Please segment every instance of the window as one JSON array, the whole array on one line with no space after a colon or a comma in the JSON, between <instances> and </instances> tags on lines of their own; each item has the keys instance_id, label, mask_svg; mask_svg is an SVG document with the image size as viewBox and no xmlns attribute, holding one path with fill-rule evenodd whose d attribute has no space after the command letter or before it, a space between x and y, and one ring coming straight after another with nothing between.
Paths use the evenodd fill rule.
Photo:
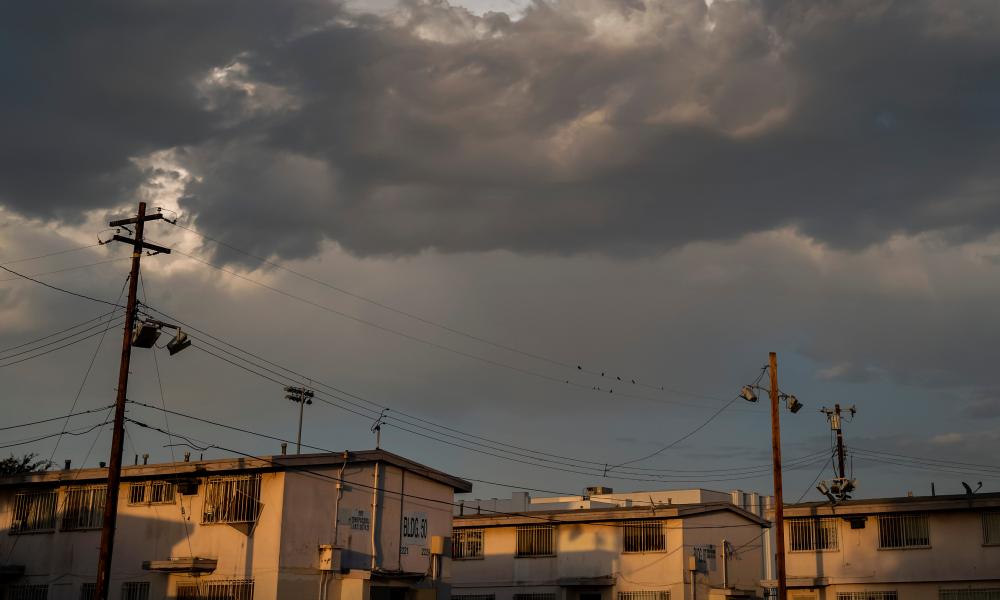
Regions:
<instances>
[{"instance_id":1,"label":"window","mask_svg":"<svg viewBox=\"0 0 1000 600\"><path fill-rule=\"evenodd\" d=\"M20 584L8 586L4 600L47 600L48 592L48 588L47 584Z\"/></svg>"},{"instance_id":2,"label":"window","mask_svg":"<svg viewBox=\"0 0 1000 600\"><path fill-rule=\"evenodd\" d=\"M207 491L203 509L202 523L250 523L255 522L260 512L261 506L259 501L261 480L259 475L243 475L238 476L212 477L208 479Z\"/></svg>"},{"instance_id":3,"label":"window","mask_svg":"<svg viewBox=\"0 0 1000 600\"><path fill-rule=\"evenodd\" d=\"M662 551L666 550L666 538L663 522L654 520L637 520L635 521L626 521L623 526L623 552L627 553L650 552ZM648 599L635 599L639 600L650 600Z\"/></svg>"},{"instance_id":4,"label":"window","mask_svg":"<svg viewBox=\"0 0 1000 600\"><path fill-rule=\"evenodd\" d=\"M517 593L513 594L513 600L556 600L556 592L535 592L533 593Z\"/></svg>"},{"instance_id":5,"label":"window","mask_svg":"<svg viewBox=\"0 0 1000 600\"><path fill-rule=\"evenodd\" d=\"M555 554L554 535L555 527L550 525L531 525L527 526L517 526L516 531L516 541L517 545L516 552L516 557L551 556Z\"/></svg>"},{"instance_id":6,"label":"window","mask_svg":"<svg viewBox=\"0 0 1000 600\"><path fill-rule=\"evenodd\" d=\"M981 589L954 589L950 590L944 589L939 590L939 600L1000 600L1000 588L985 588Z\"/></svg>"},{"instance_id":7,"label":"window","mask_svg":"<svg viewBox=\"0 0 1000 600\"><path fill-rule=\"evenodd\" d=\"M107 491L106 485L93 485L95 486L73 487L67 488L64 496L61 529L66 531L99 528L102 524Z\"/></svg>"},{"instance_id":8,"label":"window","mask_svg":"<svg viewBox=\"0 0 1000 600\"><path fill-rule=\"evenodd\" d=\"M96 583L88 582L81 585L79 600L96 600Z\"/></svg>"},{"instance_id":9,"label":"window","mask_svg":"<svg viewBox=\"0 0 1000 600\"><path fill-rule=\"evenodd\" d=\"M200 600L198 584L193 582L188 582L186 583L178 583L175 596L176 600Z\"/></svg>"},{"instance_id":10,"label":"window","mask_svg":"<svg viewBox=\"0 0 1000 600\"><path fill-rule=\"evenodd\" d=\"M20 492L15 495L10 530L11 534L54 530L56 521L57 489L26 492Z\"/></svg>"},{"instance_id":11,"label":"window","mask_svg":"<svg viewBox=\"0 0 1000 600\"><path fill-rule=\"evenodd\" d=\"M253 600L254 583L252 579L248 580L236 580L202 581L202 600Z\"/></svg>"},{"instance_id":12,"label":"window","mask_svg":"<svg viewBox=\"0 0 1000 600\"><path fill-rule=\"evenodd\" d=\"M495 594L451 594L451 600L495 600Z\"/></svg>"},{"instance_id":13,"label":"window","mask_svg":"<svg viewBox=\"0 0 1000 600\"><path fill-rule=\"evenodd\" d=\"M150 585L149 582L123 582L121 590L121 600L149 600Z\"/></svg>"},{"instance_id":14,"label":"window","mask_svg":"<svg viewBox=\"0 0 1000 600\"><path fill-rule=\"evenodd\" d=\"M156 504L173 504L175 501L176 493L175 484L165 481L146 481L142 482L131 482L129 490L129 505Z\"/></svg>"},{"instance_id":15,"label":"window","mask_svg":"<svg viewBox=\"0 0 1000 600\"><path fill-rule=\"evenodd\" d=\"M791 552L808 551L838 550L838 524L836 518L798 518L789 520L790 548Z\"/></svg>"},{"instance_id":16,"label":"window","mask_svg":"<svg viewBox=\"0 0 1000 600\"><path fill-rule=\"evenodd\" d=\"M670 591L629 591L627 592L618 592L617 596L617 600L670 600Z\"/></svg>"},{"instance_id":17,"label":"window","mask_svg":"<svg viewBox=\"0 0 1000 600\"><path fill-rule=\"evenodd\" d=\"M837 593L837 600L898 600L896 591L863 591L859 592L841 592Z\"/></svg>"},{"instance_id":18,"label":"window","mask_svg":"<svg viewBox=\"0 0 1000 600\"><path fill-rule=\"evenodd\" d=\"M458 560L465 559L483 558L484 552L484 530L480 528L478 529L453 529L452 544L453 558Z\"/></svg>"},{"instance_id":19,"label":"window","mask_svg":"<svg viewBox=\"0 0 1000 600\"><path fill-rule=\"evenodd\" d=\"M986 545L1000 545L1000 511L982 512L983 543Z\"/></svg>"},{"instance_id":20,"label":"window","mask_svg":"<svg viewBox=\"0 0 1000 600\"><path fill-rule=\"evenodd\" d=\"M879 537L879 549L925 548L930 546L928 519L926 515L912 515L905 514L901 515L878 515Z\"/></svg>"}]
</instances>

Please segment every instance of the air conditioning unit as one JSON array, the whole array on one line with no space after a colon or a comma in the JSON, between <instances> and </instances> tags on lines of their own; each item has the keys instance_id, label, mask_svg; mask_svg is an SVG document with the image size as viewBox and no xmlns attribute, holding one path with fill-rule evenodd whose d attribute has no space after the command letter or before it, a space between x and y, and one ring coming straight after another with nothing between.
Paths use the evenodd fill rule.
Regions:
<instances>
[{"instance_id":1,"label":"air conditioning unit","mask_svg":"<svg viewBox=\"0 0 1000 600\"><path fill-rule=\"evenodd\" d=\"M319 545L319 569L322 571L330 571L339 572L341 569L341 556L342 550L332 545L326 544Z\"/></svg>"}]
</instances>

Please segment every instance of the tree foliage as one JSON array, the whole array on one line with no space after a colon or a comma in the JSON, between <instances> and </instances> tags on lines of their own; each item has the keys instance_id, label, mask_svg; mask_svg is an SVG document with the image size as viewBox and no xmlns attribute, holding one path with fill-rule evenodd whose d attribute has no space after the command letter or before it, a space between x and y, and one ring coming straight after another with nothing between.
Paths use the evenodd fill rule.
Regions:
<instances>
[{"instance_id":1,"label":"tree foliage","mask_svg":"<svg viewBox=\"0 0 1000 600\"><path fill-rule=\"evenodd\" d=\"M0 477L3 477L25 473L44 471L51 467L53 463L46 459L38 460L38 454L34 453L29 453L17 458L12 454L7 458L0 460Z\"/></svg>"}]
</instances>

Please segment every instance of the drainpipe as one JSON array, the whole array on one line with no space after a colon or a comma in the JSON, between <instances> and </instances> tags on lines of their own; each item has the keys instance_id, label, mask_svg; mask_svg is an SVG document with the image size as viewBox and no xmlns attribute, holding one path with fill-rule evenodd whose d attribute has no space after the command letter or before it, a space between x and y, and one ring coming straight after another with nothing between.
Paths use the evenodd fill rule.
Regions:
<instances>
[{"instance_id":1,"label":"drainpipe","mask_svg":"<svg viewBox=\"0 0 1000 600\"><path fill-rule=\"evenodd\" d=\"M371 508L372 512L370 527L371 527L371 555L370 571L375 572L378 566L378 561L376 543L376 536L378 520L378 500L379 482L380 464L378 460L375 463L373 478L374 479Z\"/></svg>"},{"instance_id":2,"label":"drainpipe","mask_svg":"<svg viewBox=\"0 0 1000 600\"><path fill-rule=\"evenodd\" d=\"M729 545L727 540L723 539L722 542L722 546L723 574L723 588L727 589L729 588L728 551Z\"/></svg>"},{"instance_id":3,"label":"drainpipe","mask_svg":"<svg viewBox=\"0 0 1000 600\"><path fill-rule=\"evenodd\" d=\"M343 460L338 479L336 483L336 490L334 510L334 526L333 545L335 549L338 546L339 542L339 505L343 494L344 480L344 476L349 457L349 453L346 449L343 453Z\"/></svg>"},{"instance_id":4,"label":"drainpipe","mask_svg":"<svg viewBox=\"0 0 1000 600\"><path fill-rule=\"evenodd\" d=\"M401 468L400 499L400 507L399 528L398 526L399 534L398 554L397 567L400 572L403 572L402 565L403 529L402 525L404 517L405 478L406 469Z\"/></svg>"}]
</instances>

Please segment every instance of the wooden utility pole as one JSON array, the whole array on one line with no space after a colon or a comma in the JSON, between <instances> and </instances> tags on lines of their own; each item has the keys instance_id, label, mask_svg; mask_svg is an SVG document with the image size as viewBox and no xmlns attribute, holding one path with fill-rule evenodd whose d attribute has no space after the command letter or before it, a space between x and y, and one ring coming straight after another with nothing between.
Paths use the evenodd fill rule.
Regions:
<instances>
[{"instance_id":1,"label":"wooden utility pole","mask_svg":"<svg viewBox=\"0 0 1000 600\"><path fill-rule=\"evenodd\" d=\"M775 523L776 559L778 591L778 600L787 600L787 584L786 580L783 506L779 407L779 394L776 353L772 352L769 355L770 390L771 408L772 443L773 474L775 505Z\"/></svg>"},{"instance_id":2,"label":"wooden utility pole","mask_svg":"<svg viewBox=\"0 0 1000 600\"><path fill-rule=\"evenodd\" d=\"M839 472L839 477L846 480L845 459L845 454L843 436L841 424L841 406L837 403L834 410L835 419L831 419L831 423L835 426L837 449Z\"/></svg>"},{"instance_id":3,"label":"wooden utility pole","mask_svg":"<svg viewBox=\"0 0 1000 600\"><path fill-rule=\"evenodd\" d=\"M162 253L170 253L169 249L143 242L144 222L162 218L162 214L146 215L146 203L139 202L137 216L133 218L109 222L110 227L121 227L135 224L135 240L115 234L113 239L133 246L128 296L114 418L112 443L104 508L95 596L96 600L107 600L108 596L121 473L123 449L125 409L133 331L137 312L137 286L143 249L147 248Z\"/></svg>"}]
</instances>

